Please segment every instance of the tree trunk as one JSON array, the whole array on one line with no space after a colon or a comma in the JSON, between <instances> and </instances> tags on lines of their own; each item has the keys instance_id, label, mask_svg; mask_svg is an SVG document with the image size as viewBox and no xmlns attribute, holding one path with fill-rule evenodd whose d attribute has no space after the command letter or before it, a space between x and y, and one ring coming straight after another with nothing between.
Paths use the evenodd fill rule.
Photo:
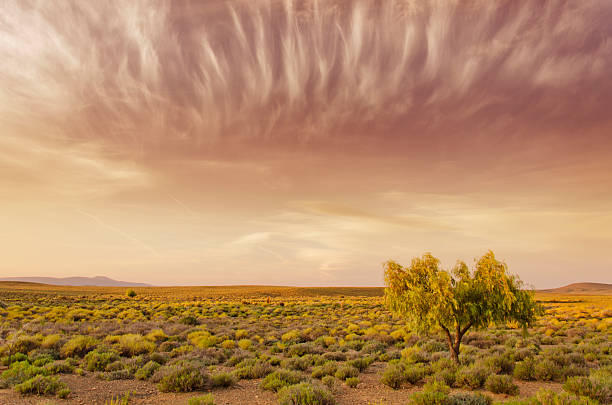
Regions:
<instances>
[{"instance_id":1,"label":"tree trunk","mask_svg":"<svg viewBox=\"0 0 612 405\"><path fill-rule=\"evenodd\" d=\"M446 334L450 353L453 361L457 364L459 364L459 357L461 341L463 337L472 324L468 323L462 330L458 325L456 334L453 340L453 337L450 332L448 328L442 327Z\"/></svg>"}]
</instances>

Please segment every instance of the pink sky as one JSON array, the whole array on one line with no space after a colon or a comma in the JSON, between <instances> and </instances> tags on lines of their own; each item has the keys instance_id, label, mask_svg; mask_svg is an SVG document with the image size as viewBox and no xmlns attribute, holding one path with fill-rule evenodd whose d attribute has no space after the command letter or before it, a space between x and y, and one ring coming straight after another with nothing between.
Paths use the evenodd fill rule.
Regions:
<instances>
[{"instance_id":1,"label":"pink sky","mask_svg":"<svg viewBox=\"0 0 612 405\"><path fill-rule=\"evenodd\" d=\"M0 6L0 210L1 276L106 276L155 284L382 285L382 262L390 258L404 263L428 250L450 267L458 258L468 262L492 248L527 283L543 288L583 281L612 282L612 79L612 3L608 1L342 1L185 1L37 2L10 0Z\"/></svg>"}]
</instances>

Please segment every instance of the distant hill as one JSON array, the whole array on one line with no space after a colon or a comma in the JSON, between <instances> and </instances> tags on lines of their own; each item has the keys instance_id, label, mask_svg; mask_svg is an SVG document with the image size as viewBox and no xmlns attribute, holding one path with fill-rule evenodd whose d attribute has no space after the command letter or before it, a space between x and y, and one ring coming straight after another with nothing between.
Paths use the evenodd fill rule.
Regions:
<instances>
[{"instance_id":1,"label":"distant hill","mask_svg":"<svg viewBox=\"0 0 612 405\"><path fill-rule=\"evenodd\" d=\"M539 292L546 293L569 294L601 295L612 295L612 284L600 283L574 283L566 286L561 287L552 289L539 290Z\"/></svg>"},{"instance_id":2,"label":"distant hill","mask_svg":"<svg viewBox=\"0 0 612 405\"><path fill-rule=\"evenodd\" d=\"M95 277L67 277L63 278L45 277L8 277L0 278L0 281L9 281L28 282L64 286L89 286L112 287L149 287L149 284L114 280L110 278L102 276L97 276Z\"/></svg>"}]
</instances>

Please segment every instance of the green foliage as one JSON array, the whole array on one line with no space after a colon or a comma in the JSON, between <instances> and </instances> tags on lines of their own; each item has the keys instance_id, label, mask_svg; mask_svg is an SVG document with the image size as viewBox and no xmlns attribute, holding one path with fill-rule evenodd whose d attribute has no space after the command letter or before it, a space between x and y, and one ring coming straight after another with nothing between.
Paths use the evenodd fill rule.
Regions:
<instances>
[{"instance_id":1,"label":"green foliage","mask_svg":"<svg viewBox=\"0 0 612 405\"><path fill-rule=\"evenodd\" d=\"M612 376L600 378L591 376L591 377L569 377L563 385L563 389L568 392L580 396L584 396L602 403L612 403Z\"/></svg>"},{"instance_id":2,"label":"green foliage","mask_svg":"<svg viewBox=\"0 0 612 405\"><path fill-rule=\"evenodd\" d=\"M586 397L576 397L564 392L560 393L557 393L551 390L542 389L534 396L526 399L520 400L508 401L504 402L504 405L598 405L598 402Z\"/></svg>"},{"instance_id":3,"label":"green foliage","mask_svg":"<svg viewBox=\"0 0 612 405\"><path fill-rule=\"evenodd\" d=\"M137 295L137 293L132 289L128 289L126 292L126 296L132 298L136 297Z\"/></svg>"},{"instance_id":4,"label":"green foliage","mask_svg":"<svg viewBox=\"0 0 612 405\"><path fill-rule=\"evenodd\" d=\"M412 394L408 403L410 405L446 405L447 398L450 391L450 388L444 384L439 382L432 382L425 385L422 391Z\"/></svg>"},{"instance_id":5,"label":"green foliage","mask_svg":"<svg viewBox=\"0 0 612 405\"><path fill-rule=\"evenodd\" d=\"M141 380L146 380L150 378L161 366L160 364L156 362L151 360L144 365L136 371L135 375L134 375L136 379Z\"/></svg>"},{"instance_id":6,"label":"green foliage","mask_svg":"<svg viewBox=\"0 0 612 405\"><path fill-rule=\"evenodd\" d=\"M399 389L402 384L406 382L406 378L404 372L404 368L399 364L389 364L386 368L381 377L381 382L386 385L394 389Z\"/></svg>"},{"instance_id":7,"label":"green foliage","mask_svg":"<svg viewBox=\"0 0 612 405\"><path fill-rule=\"evenodd\" d=\"M280 390L281 388L299 383L299 382L304 380L304 377L299 373L294 371L281 369L270 374L264 378L261 384L262 389L276 392Z\"/></svg>"},{"instance_id":8,"label":"green foliage","mask_svg":"<svg viewBox=\"0 0 612 405\"><path fill-rule=\"evenodd\" d=\"M471 389L475 389L479 388L483 386L489 373L489 371L484 367L480 365L474 365L472 366L466 367L458 370L456 377L456 384L461 387L465 387Z\"/></svg>"},{"instance_id":9,"label":"green foliage","mask_svg":"<svg viewBox=\"0 0 612 405\"><path fill-rule=\"evenodd\" d=\"M471 327L483 328L492 323L516 322L525 327L533 323L538 312L533 291L523 290L521 281L517 277L507 275L507 265L495 258L493 252L489 251L476 262L474 269L470 271L465 263L459 262L451 272L440 269L440 261L427 252L420 258L414 258L408 268L391 261L384 264L386 285L385 298L388 307L394 312L404 316L413 328L423 332L442 331L446 333L454 360L458 362L459 347L463 336Z\"/></svg>"},{"instance_id":10,"label":"green foliage","mask_svg":"<svg viewBox=\"0 0 612 405\"><path fill-rule=\"evenodd\" d=\"M203 395L195 397L189 399L187 403L189 405L215 405L215 403L214 398L212 394L205 394L207 395Z\"/></svg>"},{"instance_id":11,"label":"green foliage","mask_svg":"<svg viewBox=\"0 0 612 405\"><path fill-rule=\"evenodd\" d=\"M2 379L1 384L2 387L9 387L21 383L38 375L46 376L51 373L49 371L41 367L32 366L28 361L21 361L12 364L8 370L3 371L1 375Z\"/></svg>"},{"instance_id":12,"label":"green foliage","mask_svg":"<svg viewBox=\"0 0 612 405\"><path fill-rule=\"evenodd\" d=\"M320 379L326 376L333 375L337 372L338 364L334 361L328 361L322 365L314 367L311 376L314 378Z\"/></svg>"},{"instance_id":13,"label":"green foliage","mask_svg":"<svg viewBox=\"0 0 612 405\"><path fill-rule=\"evenodd\" d=\"M348 387L354 388L358 385L360 381L358 377L350 377L346 379L345 382Z\"/></svg>"},{"instance_id":14,"label":"green foliage","mask_svg":"<svg viewBox=\"0 0 612 405\"><path fill-rule=\"evenodd\" d=\"M35 376L19 384L14 387L16 391L23 395L31 394L36 395L55 395L62 391L63 391L62 396L67 395L66 391L67 387L64 383L60 382L56 377L40 375Z\"/></svg>"},{"instance_id":15,"label":"green foliage","mask_svg":"<svg viewBox=\"0 0 612 405\"><path fill-rule=\"evenodd\" d=\"M90 336L80 335L75 336L65 343L61 349L61 353L63 357L82 357L95 348L99 344L98 340Z\"/></svg>"},{"instance_id":16,"label":"green foliage","mask_svg":"<svg viewBox=\"0 0 612 405\"><path fill-rule=\"evenodd\" d=\"M531 358L526 358L525 360L515 363L513 374L515 378L525 381L530 381L535 379L535 361Z\"/></svg>"},{"instance_id":17,"label":"green foliage","mask_svg":"<svg viewBox=\"0 0 612 405\"><path fill-rule=\"evenodd\" d=\"M335 400L332 395L326 387L303 382L299 384L288 386L281 389L278 393L279 405L335 405Z\"/></svg>"},{"instance_id":18,"label":"green foliage","mask_svg":"<svg viewBox=\"0 0 612 405\"><path fill-rule=\"evenodd\" d=\"M210 382L210 378L202 368L192 364L176 364L161 367L156 374L159 379L158 388L161 392L189 392L206 389Z\"/></svg>"},{"instance_id":19,"label":"green foliage","mask_svg":"<svg viewBox=\"0 0 612 405\"><path fill-rule=\"evenodd\" d=\"M512 395L516 395L519 393L519 389L517 385L513 381L511 376L505 375L494 375L489 376L486 380L485 384L485 388L490 391L494 393L498 393Z\"/></svg>"},{"instance_id":20,"label":"green foliage","mask_svg":"<svg viewBox=\"0 0 612 405\"><path fill-rule=\"evenodd\" d=\"M86 354L84 358L85 364L85 368L89 371L104 371L109 364L119 359L118 354L113 351L103 348L99 348L101 349L96 349Z\"/></svg>"},{"instance_id":21,"label":"green foliage","mask_svg":"<svg viewBox=\"0 0 612 405\"><path fill-rule=\"evenodd\" d=\"M225 372L221 372L212 376L212 383L213 387L228 387L233 386L236 382L236 380L232 374L230 373Z\"/></svg>"},{"instance_id":22,"label":"green foliage","mask_svg":"<svg viewBox=\"0 0 612 405\"><path fill-rule=\"evenodd\" d=\"M359 370L355 367L352 366L348 364L341 364L338 368L335 373L335 377L341 380L346 380L347 378L356 377L359 375Z\"/></svg>"}]
</instances>

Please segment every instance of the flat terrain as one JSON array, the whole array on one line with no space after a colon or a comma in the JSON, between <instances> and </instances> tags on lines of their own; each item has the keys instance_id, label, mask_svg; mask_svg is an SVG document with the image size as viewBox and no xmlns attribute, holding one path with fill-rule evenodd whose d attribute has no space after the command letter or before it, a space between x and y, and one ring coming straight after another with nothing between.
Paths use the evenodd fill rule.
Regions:
<instances>
[{"instance_id":1,"label":"flat terrain","mask_svg":"<svg viewBox=\"0 0 612 405\"><path fill-rule=\"evenodd\" d=\"M321 376L332 375L323 379L337 404L405 405L413 393L421 391L428 381L444 381L451 386L451 392L482 393L498 401L535 396L543 388L559 393L571 389L566 382L570 378L593 378L596 383L612 381L612 296L537 293L545 312L527 333L505 325L468 333L463 342L460 368L450 364L443 336L422 336L413 331L399 318L393 316L384 308L381 288L305 288L252 286L230 287L133 287L135 296L127 297L127 287L65 287L16 282L0 283L0 353L2 360L0 404L110 404L110 399L130 393L130 404L185 404L192 397L211 392L217 404L278 404L280 395L265 386L280 370L317 387L324 387ZM29 373L57 379L69 389L65 400L53 395L42 396L18 393L17 388ZM188 370L203 377L187 387L174 385L173 374ZM486 379L497 374L517 388L501 390ZM399 377L392 372L401 369Z\"/></svg>"}]
</instances>

